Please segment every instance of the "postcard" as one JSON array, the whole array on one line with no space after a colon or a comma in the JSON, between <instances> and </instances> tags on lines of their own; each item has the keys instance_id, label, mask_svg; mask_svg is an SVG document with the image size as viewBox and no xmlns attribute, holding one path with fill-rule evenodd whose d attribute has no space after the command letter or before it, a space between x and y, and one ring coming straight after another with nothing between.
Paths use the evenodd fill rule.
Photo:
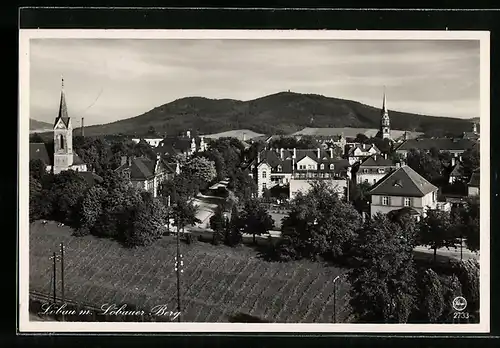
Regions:
<instances>
[{"instance_id":1,"label":"postcard","mask_svg":"<svg viewBox=\"0 0 500 348\"><path fill-rule=\"evenodd\" d=\"M166 332L477 333L490 331L489 171L489 32L469 31L134 30L29 30L20 30L19 197L19 325L21 332Z\"/></svg>"}]
</instances>

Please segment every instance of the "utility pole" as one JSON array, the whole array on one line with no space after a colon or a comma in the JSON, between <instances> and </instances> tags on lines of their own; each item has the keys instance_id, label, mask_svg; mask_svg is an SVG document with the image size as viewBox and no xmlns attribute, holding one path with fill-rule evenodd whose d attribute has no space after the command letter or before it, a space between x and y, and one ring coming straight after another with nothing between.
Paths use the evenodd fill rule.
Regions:
<instances>
[{"instance_id":1,"label":"utility pole","mask_svg":"<svg viewBox=\"0 0 500 348\"><path fill-rule=\"evenodd\" d=\"M53 303L55 306L56 302L56 265L57 257L56 252L53 252L53 256L51 258L53 262L53 299Z\"/></svg>"},{"instance_id":2,"label":"utility pole","mask_svg":"<svg viewBox=\"0 0 500 348\"><path fill-rule=\"evenodd\" d=\"M175 269L177 277L177 301L178 307L177 305L178 315L178 322L182 321L181 320L181 294L180 296L181 289L181 285L180 274L182 273L182 269L181 269L183 265L182 256L180 253L180 228L179 223L180 225L179 213L177 213L177 234L176 238L177 250L177 255L175 261Z\"/></svg>"},{"instance_id":3,"label":"utility pole","mask_svg":"<svg viewBox=\"0 0 500 348\"><path fill-rule=\"evenodd\" d=\"M61 294L62 304L64 305L65 298L64 293L65 288L64 287L64 246L62 242L60 244L60 250L61 256L60 254L61 260ZM62 320L64 321L64 313L62 316Z\"/></svg>"}]
</instances>

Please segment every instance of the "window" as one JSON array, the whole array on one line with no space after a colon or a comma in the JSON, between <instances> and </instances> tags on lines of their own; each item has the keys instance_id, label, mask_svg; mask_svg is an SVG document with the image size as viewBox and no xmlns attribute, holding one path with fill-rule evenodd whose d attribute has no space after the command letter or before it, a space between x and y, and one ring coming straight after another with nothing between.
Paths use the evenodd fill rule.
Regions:
<instances>
[{"instance_id":1,"label":"window","mask_svg":"<svg viewBox=\"0 0 500 348\"><path fill-rule=\"evenodd\" d=\"M369 171L366 167L364 170L363 168L363 173L367 174Z\"/></svg>"},{"instance_id":2,"label":"window","mask_svg":"<svg viewBox=\"0 0 500 348\"><path fill-rule=\"evenodd\" d=\"M364 182L367 183L368 183L368 179L365 179Z\"/></svg>"},{"instance_id":3,"label":"window","mask_svg":"<svg viewBox=\"0 0 500 348\"><path fill-rule=\"evenodd\" d=\"M323 164L321 164L320 167L321 170L324 170L325 169L325 165Z\"/></svg>"},{"instance_id":4,"label":"window","mask_svg":"<svg viewBox=\"0 0 500 348\"><path fill-rule=\"evenodd\" d=\"M312 169L315 167L312 165L308 165L307 167L308 169Z\"/></svg>"},{"instance_id":5,"label":"window","mask_svg":"<svg viewBox=\"0 0 500 348\"><path fill-rule=\"evenodd\" d=\"M330 168L329 166L330 170L334 170L334 164L330 164Z\"/></svg>"},{"instance_id":6,"label":"window","mask_svg":"<svg viewBox=\"0 0 500 348\"><path fill-rule=\"evenodd\" d=\"M267 173L268 172L264 171L262 173L262 178L266 178L267 177Z\"/></svg>"},{"instance_id":7,"label":"window","mask_svg":"<svg viewBox=\"0 0 500 348\"><path fill-rule=\"evenodd\" d=\"M378 171L379 174L382 174L386 171L382 168L379 168Z\"/></svg>"},{"instance_id":8,"label":"window","mask_svg":"<svg viewBox=\"0 0 500 348\"><path fill-rule=\"evenodd\" d=\"M59 136L60 148L60 149L64 149L64 138L62 134Z\"/></svg>"},{"instance_id":9,"label":"window","mask_svg":"<svg viewBox=\"0 0 500 348\"><path fill-rule=\"evenodd\" d=\"M305 170L306 168L306 166L304 165L299 165L299 169L301 170Z\"/></svg>"},{"instance_id":10,"label":"window","mask_svg":"<svg viewBox=\"0 0 500 348\"><path fill-rule=\"evenodd\" d=\"M282 172L282 166L280 165L277 166L277 171L280 172Z\"/></svg>"},{"instance_id":11,"label":"window","mask_svg":"<svg viewBox=\"0 0 500 348\"><path fill-rule=\"evenodd\" d=\"M385 206L389 205L389 197L385 196L384 196L382 198L382 205L386 205Z\"/></svg>"},{"instance_id":12,"label":"window","mask_svg":"<svg viewBox=\"0 0 500 348\"><path fill-rule=\"evenodd\" d=\"M267 189L266 183L263 183L262 186L263 190Z\"/></svg>"},{"instance_id":13,"label":"window","mask_svg":"<svg viewBox=\"0 0 500 348\"><path fill-rule=\"evenodd\" d=\"M373 184L376 184L377 180L375 179L373 179Z\"/></svg>"},{"instance_id":14,"label":"window","mask_svg":"<svg viewBox=\"0 0 500 348\"><path fill-rule=\"evenodd\" d=\"M436 192L435 190L432 194L432 201L435 202L436 202Z\"/></svg>"},{"instance_id":15,"label":"window","mask_svg":"<svg viewBox=\"0 0 500 348\"><path fill-rule=\"evenodd\" d=\"M411 205L411 198L405 197L404 200L404 206L406 207L410 207Z\"/></svg>"},{"instance_id":16,"label":"window","mask_svg":"<svg viewBox=\"0 0 500 348\"><path fill-rule=\"evenodd\" d=\"M325 173L325 178L329 178L330 176L330 174L329 173Z\"/></svg>"}]
</instances>

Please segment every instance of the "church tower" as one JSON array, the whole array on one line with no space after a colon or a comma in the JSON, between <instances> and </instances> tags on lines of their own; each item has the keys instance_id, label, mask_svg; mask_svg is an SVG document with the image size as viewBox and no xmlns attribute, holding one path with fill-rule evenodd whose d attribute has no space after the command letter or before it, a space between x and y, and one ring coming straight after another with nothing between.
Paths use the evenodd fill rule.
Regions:
<instances>
[{"instance_id":1,"label":"church tower","mask_svg":"<svg viewBox=\"0 0 500 348\"><path fill-rule=\"evenodd\" d=\"M54 164L53 171L55 175L70 168L73 164L72 134L72 130L71 119L69 118L64 91L64 79L62 79L59 113L55 120L53 131L54 135Z\"/></svg>"},{"instance_id":2,"label":"church tower","mask_svg":"<svg viewBox=\"0 0 500 348\"><path fill-rule=\"evenodd\" d=\"M384 89L383 104L382 109L382 113L380 127L380 135L382 139L391 139L390 132L390 121L388 112L387 107L386 98L385 87Z\"/></svg>"}]
</instances>

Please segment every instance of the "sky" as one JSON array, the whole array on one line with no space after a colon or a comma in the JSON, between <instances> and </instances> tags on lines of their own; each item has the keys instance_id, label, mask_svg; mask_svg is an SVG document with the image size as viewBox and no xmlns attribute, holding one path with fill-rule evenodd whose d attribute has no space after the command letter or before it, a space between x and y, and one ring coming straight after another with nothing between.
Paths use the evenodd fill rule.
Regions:
<instances>
[{"instance_id":1,"label":"sky","mask_svg":"<svg viewBox=\"0 0 500 348\"><path fill-rule=\"evenodd\" d=\"M136 116L162 105L183 97L197 96L218 99L249 100L284 91L318 94L326 96L353 100L381 108L384 85L386 90L388 109L437 116L470 118L479 116L480 92L480 64L479 41L359 40L244 40L118 39L30 39L30 118L52 123L58 112L62 75L70 117L76 118L73 127L78 127L80 118L85 116L85 125L102 124Z\"/></svg>"}]
</instances>

